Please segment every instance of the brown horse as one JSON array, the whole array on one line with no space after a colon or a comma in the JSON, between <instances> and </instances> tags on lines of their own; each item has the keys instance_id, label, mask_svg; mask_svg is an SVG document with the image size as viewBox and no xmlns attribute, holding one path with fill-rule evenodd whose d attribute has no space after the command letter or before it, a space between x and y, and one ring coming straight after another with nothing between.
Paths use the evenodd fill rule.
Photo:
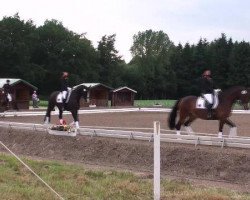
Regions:
<instances>
[{"instance_id":1,"label":"brown horse","mask_svg":"<svg viewBox=\"0 0 250 200\"><path fill-rule=\"evenodd\" d=\"M237 135L236 130L236 126L229 118L233 105L238 99L243 106L245 110L248 110L248 103L250 99L250 91L244 87L240 86L234 86L218 94L219 103L217 108L213 109L212 120L219 120L219 130L218 137L222 137L222 133L224 124L226 124L231 127L229 136ZM179 136L180 134L181 125L185 124L184 125L188 133L193 132L190 125L195 119L199 118L207 121L207 109L200 109L196 108L196 104L197 98L196 96L187 96L177 101L172 110L169 116L168 122L169 124L169 128L173 130L175 127ZM179 119L176 125L177 110L179 113Z\"/></svg>"}]
</instances>

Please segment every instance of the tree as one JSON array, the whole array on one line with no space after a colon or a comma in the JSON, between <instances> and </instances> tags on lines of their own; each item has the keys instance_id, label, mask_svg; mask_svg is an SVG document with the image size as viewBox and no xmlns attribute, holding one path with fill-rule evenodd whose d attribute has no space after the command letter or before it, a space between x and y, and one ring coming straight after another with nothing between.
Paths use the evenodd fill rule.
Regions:
<instances>
[{"instance_id":1,"label":"tree","mask_svg":"<svg viewBox=\"0 0 250 200\"><path fill-rule=\"evenodd\" d=\"M250 86L250 44L245 42L246 41L243 41L239 43L237 42L235 43L230 56L229 61L230 64L228 76L227 85L231 86L235 85Z\"/></svg>"},{"instance_id":2,"label":"tree","mask_svg":"<svg viewBox=\"0 0 250 200\"><path fill-rule=\"evenodd\" d=\"M47 21L43 24L45 25L39 27L37 30L39 38L38 42L36 46L36 51L34 51L33 58L34 62L41 66L45 71L46 75L46 79L42 79L43 85L39 85L45 93L48 93L59 88L59 81L60 75L62 71L68 71L70 74L70 80L69 78L70 85L74 85L83 82L94 81L98 80L99 76L98 55L91 42L87 39L81 34L77 34L71 31L64 27L62 23L55 20Z\"/></svg>"},{"instance_id":3,"label":"tree","mask_svg":"<svg viewBox=\"0 0 250 200\"><path fill-rule=\"evenodd\" d=\"M32 78L33 74L32 70L36 71L36 66L32 64L31 57L32 52L34 48L33 44L35 44L37 40L37 36L35 32L36 28L31 20L26 22L20 19L18 14L16 14L12 17L4 17L2 21L0 21L0 59L1 75L7 77L12 77L28 79Z\"/></svg>"},{"instance_id":4,"label":"tree","mask_svg":"<svg viewBox=\"0 0 250 200\"><path fill-rule=\"evenodd\" d=\"M171 96L175 91L176 86L174 78L175 74L170 64L170 54L173 43L169 39L168 35L161 31L157 31L147 30L143 32L140 32L136 35L133 36L133 44L130 50L133 56L132 60L130 64L138 66L139 70L138 70L141 74L142 79L140 80L144 81L144 86L142 96L145 98L165 98Z\"/></svg>"},{"instance_id":5,"label":"tree","mask_svg":"<svg viewBox=\"0 0 250 200\"><path fill-rule=\"evenodd\" d=\"M125 64L124 60L121 59L121 56L118 55L118 51L115 48L115 39L116 35L115 34L107 36L108 35L106 35L102 37L101 41L99 41L98 48L100 67L100 82L104 83L105 84L110 85L114 87L119 87L122 82L121 77L123 73L123 68Z\"/></svg>"},{"instance_id":6,"label":"tree","mask_svg":"<svg viewBox=\"0 0 250 200\"><path fill-rule=\"evenodd\" d=\"M233 46L233 45L231 37L228 41L226 36L223 32L221 35L221 38L217 39L212 42L211 43L209 49L209 53L211 56L211 60L210 64L212 72L214 76L215 81L219 87L223 88L227 88L228 87L227 82L228 82L229 68L230 66L229 59Z\"/></svg>"}]
</instances>

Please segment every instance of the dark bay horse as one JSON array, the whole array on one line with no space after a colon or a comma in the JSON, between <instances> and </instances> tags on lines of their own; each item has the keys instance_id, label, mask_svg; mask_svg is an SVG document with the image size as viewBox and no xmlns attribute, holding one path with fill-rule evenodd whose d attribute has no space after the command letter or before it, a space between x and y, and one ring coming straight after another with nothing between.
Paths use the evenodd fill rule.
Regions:
<instances>
[{"instance_id":1,"label":"dark bay horse","mask_svg":"<svg viewBox=\"0 0 250 200\"><path fill-rule=\"evenodd\" d=\"M236 125L229 119L233 105L238 99L246 111L248 108L248 103L250 99L250 92L247 88L240 86L234 86L218 94L219 103L217 108L213 110L212 120L219 120L219 130L218 137L222 137L222 133L224 124L226 124L231 127L229 136L237 135L236 129ZM196 96L186 96L186 97L179 99L174 106L169 116L168 122L169 124L169 128L173 130L175 127L179 136L180 134L181 125L185 124L184 125L188 133L193 132L190 125L194 120L198 118L202 119L207 120L207 109L200 109L196 108L196 104L197 98ZM179 119L177 123L176 122L177 113L179 110Z\"/></svg>"},{"instance_id":2,"label":"dark bay horse","mask_svg":"<svg viewBox=\"0 0 250 200\"><path fill-rule=\"evenodd\" d=\"M73 88L69 97L69 99L64 108L65 110L70 111L73 117L75 125L78 130L79 127L79 122L78 111L80 107L80 101L81 97L85 97L86 99L86 95L88 88L82 85L76 86L78 87ZM51 115L51 111L53 110L55 106L57 106L59 111L59 119L62 120L63 108L63 103L58 103L57 101L57 97L60 92L61 91L54 91L50 96L49 98L48 105L45 118L44 123L47 124L50 122Z\"/></svg>"}]
</instances>

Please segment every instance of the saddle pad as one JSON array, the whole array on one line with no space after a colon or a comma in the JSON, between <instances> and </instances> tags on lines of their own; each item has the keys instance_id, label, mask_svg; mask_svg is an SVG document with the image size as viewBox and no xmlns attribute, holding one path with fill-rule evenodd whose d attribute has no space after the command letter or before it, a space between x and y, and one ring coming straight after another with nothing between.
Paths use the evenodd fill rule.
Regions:
<instances>
[{"instance_id":1,"label":"saddle pad","mask_svg":"<svg viewBox=\"0 0 250 200\"><path fill-rule=\"evenodd\" d=\"M201 97L198 97L196 103L196 108L199 109L207 109L205 105L205 99ZM212 108L215 109L218 107L219 101L218 99L218 95L214 95L214 103Z\"/></svg>"},{"instance_id":2,"label":"saddle pad","mask_svg":"<svg viewBox=\"0 0 250 200\"><path fill-rule=\"evenodd\" d=\"M63 94L61 92L57 95L56 102L59 103L63 103ZM66 92L68 92L66 102L67 104L69 100L71 95L72 90L70 89Z\"/></svg>"},{"instance_id":3,"label":"saddle pad","mask_svg":"<svg viewBox=\"0 0 250 200\"><path fill-rule=\"evenodd\" d=\"M61 92L57 95L56 102L59 103L63 103L63 96Z\"/></svg>"}]
</instances>

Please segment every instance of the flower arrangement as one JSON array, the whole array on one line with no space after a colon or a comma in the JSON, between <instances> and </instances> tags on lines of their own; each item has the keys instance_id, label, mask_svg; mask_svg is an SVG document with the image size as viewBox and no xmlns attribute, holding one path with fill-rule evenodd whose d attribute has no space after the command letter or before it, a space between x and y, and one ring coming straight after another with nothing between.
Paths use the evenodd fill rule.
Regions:
<instances>
[{"instance_id":1,"label":"flower arrangement","mask_svg":"<svg viewBox=\"0 0 250 200\"><path fill-rule=\"evenodd\" d=\"M73 132L74 130L72 126L68 125L54 125L50 128L51 130L62 131Z\"/></svg>"}]
</instances>

